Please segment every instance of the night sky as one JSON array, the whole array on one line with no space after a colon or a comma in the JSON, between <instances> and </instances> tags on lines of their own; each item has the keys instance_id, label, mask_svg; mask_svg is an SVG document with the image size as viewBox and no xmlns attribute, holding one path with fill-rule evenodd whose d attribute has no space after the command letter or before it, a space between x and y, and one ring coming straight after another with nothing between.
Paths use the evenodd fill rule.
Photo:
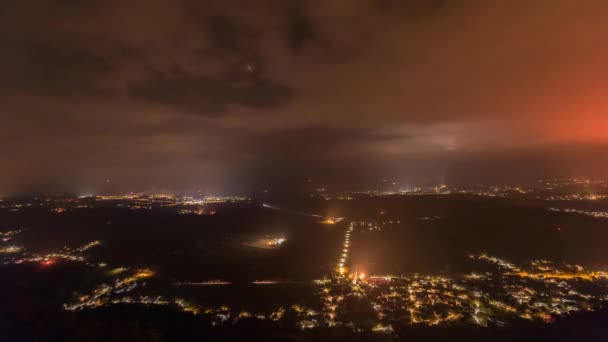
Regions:
<instances>
[{"instance_id":1,"label":"night sky","mask_svg":"<svg viewBox=\"0 0 608 342\"><path fill-rule=\"evenodd\" d=\"M243 192L262 189L295 189L308 184L336 189L370 186L385 178L404 186L428 182L484 182L527 181L541 177L600 176L608 174L608 1L539 0L485 1L468 0L214 1L174 0L19 0L0 3L0 194L30 191L118 192L131 191L180 191Z\"/></svg>"}]
</instances>

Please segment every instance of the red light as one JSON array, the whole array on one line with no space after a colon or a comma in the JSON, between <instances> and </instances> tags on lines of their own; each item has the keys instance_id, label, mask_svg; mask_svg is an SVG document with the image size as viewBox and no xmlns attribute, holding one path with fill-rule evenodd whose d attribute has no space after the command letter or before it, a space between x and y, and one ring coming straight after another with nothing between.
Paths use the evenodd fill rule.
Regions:
<instances>
[{"instance_id":1,"label":"red light","mask_svg":"<svg viewBox=\"0 0 608 342\"><path fill-rule=\"evenodd\" d=\"M53 260L46 260L42 262L42 265L45 266L49 266L53 264L54 264L55 261Z\"/></svg>"}]
</instances>

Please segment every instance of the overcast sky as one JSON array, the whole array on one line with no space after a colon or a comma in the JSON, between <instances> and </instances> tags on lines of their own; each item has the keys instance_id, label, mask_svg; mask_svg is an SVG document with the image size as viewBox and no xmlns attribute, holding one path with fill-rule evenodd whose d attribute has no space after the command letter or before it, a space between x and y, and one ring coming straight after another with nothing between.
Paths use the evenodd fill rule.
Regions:
<instances>
[{"instance_id":1,"label":"overcast sky","mask_svg":"<svg viewBox=\"0 0 608 342\"><path fill-rule=\"evenodd\" d=\"M603 175L608 171L608 97L608 1L574 0L467 0L211 1L179 0L19 0L0 3L0 193L39 190L90 191L205 190L220 192L289 186L308 180L329 187L352 186L388 177L402 184L436 181L512 181L540 176Z\"/></svg>"}]
</instances>

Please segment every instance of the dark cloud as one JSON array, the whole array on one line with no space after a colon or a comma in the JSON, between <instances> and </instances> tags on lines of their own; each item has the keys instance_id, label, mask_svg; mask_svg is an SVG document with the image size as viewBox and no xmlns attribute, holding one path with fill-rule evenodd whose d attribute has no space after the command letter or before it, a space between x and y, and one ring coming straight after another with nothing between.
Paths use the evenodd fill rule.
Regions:
<instances>
[{"instance_id":1,"label":"dark cloud","mask_svg":"<svg viewBox=\"0 0 608 342\"><path fill-rule=\"evenodd\" d=\"M604 66L608 53L605 42L607 3L599 0L479 1L420 0L238 1L205 2L190 0L25 0L0 3L0 98L3 103L0 131L0 189L18 190L22 184L64 184L75 187L112 177L119 190L132 183L138 186L192 187L211 183L243 188L248 184L262 185L278 179L277 184L311 177L336 185L345 177L352 184L388 173L401 178L457 179L462 175L479 178L481 173L467 171L467 166L498 176L508 159L521 166L521 176L538 175L533 169L563 174L607 171L605 162L586 163L572 157L573 151L556 146L572 146L589 159L607 142L608 118L606 99L608 74ZM552 158L514 158L518 155L543 155L544 150ZM475 161L476 154L496 167Z\"/></svg>"},{"instance_id":2,"label":"dark cloud","mask_svg":"<svg viewBox=\"0 0 608 342\"><path fill-rule=\"evenodd\" d=\"M297 161L299 163L325 163L331 159L338 159L342 160L351 158L360 159L368 150L362 149L361 145L373 146L377 144L407 138L395 134L371 132L363 129L323 126L310 126L306 127L289 128L254 134L246 137L243 141L242 149L257 157L262 157L260 161L264 163L268 160L272 160L276 163ZM256 144L251 144L252 140Z\"/></svg>"},{"instance_id":3,"label":"dark cloud","mask_svg":"<svg viewBox=\"0 0 608 342\"><path fill-rule=\"evenodd\" d=\"M109 62L105 60L100 56L91 51L74 47L66 47L41 44L36 46L31 46L28 52L28 61L29 65L42 71L59 73L63 72L73 74L84 72L94 72L99 73L111 71L111 66Z\"/></svg>"},{"instance_id":4,"label":"dark cloud","mask_svg":"<svg viewBox=\"0 0 608 342\"><path fill-rule=\"evenodd\" d=\"M250 78L246 75L240 78L203 76L193 75L178 70L170 74L162 73L152 73L152 77L147 81L131 85L129 89L129 95L133 98L175 107L191 113L213 116L226 113L233 106L240 106L258 109L272 109L280 106L288 100L290 93L289 89L281 85L273 84L269 81L259 77Z\"/></svg>"},{"instance_id":5,"label":"dark cloud","mask_svg":"<svg viewBox=\"0 0 608 342\"><path fill-rule=\"evenodd\" d=\"M99 5L101 1L99 0L49 0L49 6L62 9L75 14L79 14L79 11L89 8L93 6Z\"/></svg>"},{"instance_id":6,"label":"dark cloud","mask_svg":"<svg viewBox=\"0 0 608 342\"><path fill-rule=\"evenodd\" d=\"M314 25L309 16L305 13L301 7L291 6L286 9L286 24L285 35L288 46L297 52L304 48L309 43L315 40L317 34Z\"/></svg>"},{"instance_id":7,"label":"dark cloud","mask_svg":"<svg viewBox=\"0 0 608 342\"><path fill-rule=\"evenodd\" d=\"M95 82L98 76L112 72L112 64L94 51L79 47L47 44L30 45L26 51L24 72L15 76L16 83L21 87L34 86L38 87L40 91L55 91L64 95L69 92L78 92L85 91L90 93L97 92L99 96L103 91Z\"/></svg>"},{"instance_id":8,"label":"dark cloud","mask_svg":"<svg viewBox=\"0 0 608 342\"><path fill-rule=\"evenodd\" d=\"M228 52L232 52L245 55L248 54L253 54L251 50L246 47L242 42L245 40L254 42L258 37L257 33L243 27L239 27L236 23L232 22L230 18L226 16L217 14L208 16L204 15L199 18L204 29L206 29L215 47Z\"/></svg>"}]
</instances>

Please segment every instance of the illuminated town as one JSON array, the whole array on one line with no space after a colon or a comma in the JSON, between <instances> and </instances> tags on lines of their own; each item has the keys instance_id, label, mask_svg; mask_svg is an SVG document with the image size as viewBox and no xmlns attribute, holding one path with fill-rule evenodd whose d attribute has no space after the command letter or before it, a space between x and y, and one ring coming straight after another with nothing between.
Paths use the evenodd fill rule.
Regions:
<instances>
[{"instance_id":1,"label":"illuminated town","mask_svg":"<svg viewBox=\"0 0 608 342\"><path fill-rule=\"evenodd\" d=\"M519 265L487 254L462 255L471 271L460 274L383 274L369 273L353 262L352 253L358 249L356 241L367 236L387 233L402 227L402 220L391 216L382 208L372 220L336 218L304 214L265 204L260 208L297 216L312 216L313 221L331 231L341 231L341 244L335 252L336 261L322 278L304 281L284 279L257 279L247 282L253 287L305 286L314 290L317 299L306 304L298 301L283 304L267 311L240 307L234 311L229 303L213 305L199 303L197 299L171 294L176 289L217 288L228 289L244 283L237 279L185 280L171 281L164 290L156 285L153 289L147 285L163 274L151 267L136 267L124 264L115 265L101 260L94 261L86 255L105 243L100 240L94 240L75 248L63 247L49 253L39 253L19 242L21 235L31 230L27 227L1 232L0 257L4 266L34 264L49 269L60 267L59 263L73 263L85 265L100 281L87 292L74 292L72 299L64 303L63 309L70 312L129 305L134 305L151 308L166 307L199 317L211 326L230 326L242 321L266 321L278 324L287 319L302 330L333 328L345 328L355 332L368 331L380 334L392 334L396 329L407 326L474 325L483 327L502 326L525 321L551 323L563 319L573 312L589 312L603 307L608 298L608 282L605 268L587 269L580 265L563 264L546 260L533 260ZM171 196L130 196L94 198L86 200L80 199L61 200L61 206L68 212L93 206L97 202L115 202L116 207L134 210L161 207L175 208L177 215L185 214L181 207L190 205L203 206L217 202L232 204L243 201L252 205L247 198L216 198L200 202ZM285 234L272 236L267 235L243 242L245 246L271 250L289 249L290 236ZM590 212L581 210L548 208L548 212L581 214L600 219L606 218L605 212ZM450 216L428 215L414 218L425 224L439 223L450 220ZM366 309L366 320L354 319L352 311Z\"/></svg>"},{"instance_id":2,"label":"illuminated town","mask_svg":"<svg viewBox=\"0 0 608 342\"><path fill-rule=\"evenodd\" d=\"M201 197L181 196L166 194L151 194L131 193L123 195L105 195L72 197L59 194L57 195L49 195L42 198L35 198L30 200L1 204L0 208L8 209L11 211L19 211L28 208L47 208L52 212L59 214L72 210L111 206L133 210L151 210L155 208L177 208L180 214L212 215L216 212L212 209L207 208L216 204L244 202L251 201L249 197L229 196L207 196Z\"/></svg>"},{"instance_id":3,"label":"illuminated town","mask_svg":"<svg viewBox=\"0 0 608 342\"><path fill-rule=\"evenodd\" d=\"M350 246L350 237L358 223L351 223L345 233L344 242L336 272L321 280L310 281L319 287L319 298L322 304L321 308L308 308L295 304L269 312L252 314L246 311L232 312L226 304L215 307L202 307L179 298L167 298L161 295L129 295L136 289L145 285L145 280L156 275L151 269L137 269L117 268L106 271L115 278L93 289L90 294L79 295L74 301L64 305L64 309L72 311L96 308L119 304L139 304L149 306L172 306L195 315L201 314L213 325L228 323L244 318L277 321L281 319L286 311L294 311L299 320L297 324L304 330L320 326L332 327L348 325L349 307L353 301L364 302L374 310L376 323L372 330L381 333L392 332L393 326L401 324L416 324L431 325L465 323L487 326L491 324L503 325L518 319L551 322L569 313L584 310L592 310L608 300L608 283L605 271L589 271L578 265L557 265L547 260L535 260L526 265L516 265L504 260L483 254L469 256L470 260L484 271L474 271L456 278L426 275L368 275L357 272L348 272L348 254ZM233 282L216 280L215 281L174 283L174 286L231 286ZM60 254L19 260L35 262L58 258ZM255 281L251 284L270 285L280 283L275 281ZM63 257L67 260L82 262L84 257ZM354 330L365 328L351 325ZM87 246L76 250L85 251Z\"/></svg>"},{"instance_id":4,"label":"illuminated town","mask_svg":"<svg viewBox=\"0 0 608 342\"><path fill-rule=\"evenodd\" d=\"M599 218L608 219L608 212L604 211L592 211L588 210L568 209L552 208L548 208L549 211L556 212L571 213L590 216L595 218Z\"/></svg>"},{"instance_id":5,"label":"illuminated town","mask_svg":"<svg viewBox=\"0 0 608 342\"><path fill-rule=\"evenodd\" d=\"M310 193L311 198L319 197L328 200L338 200L351 201L357 198L368 197L403 196L458 195L471 195L494 198L509 198L531 200L540 200L557 203L570 201L593 202L599 202L608 199L608 182L603 180L576 179L539 180L534 186L503 185L451 186L444 184L432 186L403 188L399 184L391 185L389 190L372 190L343 192L339 191L334 193L326 189ZM60 194L38 197L28 200L15 200L0 202L0 209L7 209L11 211L20 211L29 208L47 208L52 212L60 214L68 210L72 210L112 206L134 210L150 210L154 208L176 208L181 215L214 215L217 211L213 205L229 203L245 203L253 201L249 196L204 196L200 197L169 194L157 194L131 193L122 195L88 195L76 197ZM321 216L308 213L304 214L318 217L321 222L329 225L339 223L344 217ZM262 204L270 209L274 206L267 204Z\"/></svg>"},{"instance_id":6,"label":"illuminated town","mask_svg":"<svg viewBox=\"0 0 608 342\"><path fill-rule=\"evenodd\" d=\"M535 185L510 185L506 184L500 185L452 186L445 184L430 186L409 186L405 187L395 182L384 189L332 193L326 190L311 193L310 197L318 197L328 200L351 200L362 197L403 196L442 195L473 195L494 198L514 198L531 200L536 199L547 201L599 201L608 199L608 182L603 180L575 179L538 180Z\"/></svg>"},{"instance_id":7,"label":"illuminated town","mask_svg":"<svg viewBox=\"0 0 608 342\"><path fill-rule=\"evenodd\" d=\"M411 210L407 215L397 214L388 201L483 201L489 205L522 201L530 204L537 214L556 221L586 217L594 224L599 224L608 217L604 204L607 194L606 182L581 180L538 181L538 187L500 186L467 188L442 185L405 191L375 191L330 193L326 188L309 195L310 200L322 203L354 203L370 200L373 208L365 214L352 212L356 217L327 215L333 210L316 213L258 201L247 196L217 196L195 197L161 194L139 194L75 197L55 195L25 200L4 199L0 208L14 215L35 211L42 212L57 220L76 215L101 212L132 213L144 217L162 212L190 222L210 222L228 217L226 213L235 208L250 208L266 215L300 220L326 234L335 234L337 241L330 253L332 260L317 279L288 275L276 276L217 272L217 276L167 276L167 269L141 260L136 264L110 257L105 248L113 249L104 239L62 244L39 250L28 243L33 237L34 227L12 226L0 231L0 262L3 267L35 266L47 272L61 269L70 264L81 265L92 282L72 294L61 306L65 312L76 313L126 307L139 307L151 310L166 309L190 315L211 328L256 324L292 325L302 332L312 332L327 329L345 329L353 333L392 335L409 327L457 326L491 328L528 323L555 324L576 313L588 313L603 309L608 299L608 282L605 264L587 266L537 258L517 263L482 252L457 255L467 272L403 272L396 267L394 272L377 272L385 267L360 259L370 253L368 242L392 236L411 224L427 230L444 225L447 230L460 215L458 211ZM252 258L265 258L266 252L287 255L302 239L284 222L259 232L230 235L219 240L221 248L212 252L222 257L233 249ZM243 303L230 296L210 300L201 294L216 291L237 294L241 291L293 291L306 288L308 298L276 301L267 293L257 299L270 302L262 308ZM568 227L556 223L548 225L550 234L556 238ZM161 234L161 239L173 237L173 232ZM107 219L103 225L114 226L114 219ZM172 255L181 255L178 248Z\"/></svg>"}]
</instances>

